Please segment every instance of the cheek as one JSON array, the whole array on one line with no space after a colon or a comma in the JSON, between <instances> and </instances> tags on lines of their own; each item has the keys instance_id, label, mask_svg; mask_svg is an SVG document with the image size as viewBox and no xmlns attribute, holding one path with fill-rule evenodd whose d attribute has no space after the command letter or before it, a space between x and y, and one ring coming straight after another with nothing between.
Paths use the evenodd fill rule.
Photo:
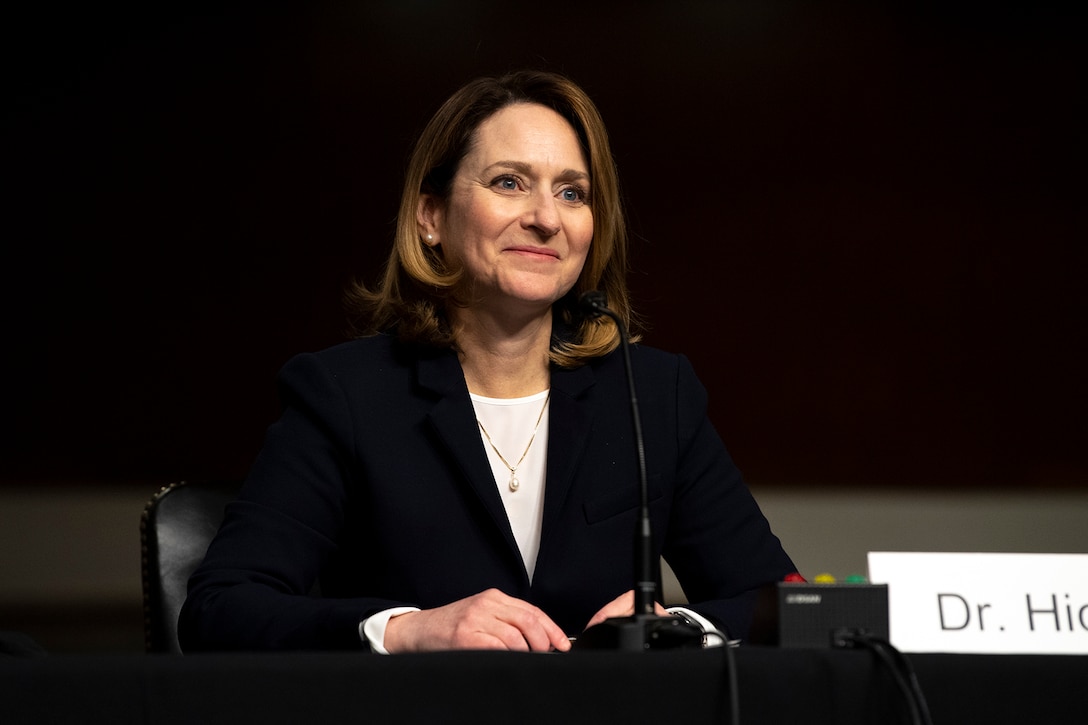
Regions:
<instances>
[{"instance_id":1,"label":"cheek","mask_svg":"<svg viewBox=\"0 0 1088 725\"><path fill-rule=\"evenodd\" d=\"M439 230L441 242L440 247L443 254L449 261L458 260L464 260L474 234L472 223L472 215L463 208L451 209L445 220L445 224Z\"/></svg>"},{"instance_id":2,"label":"cheek","mask_svg":"<svg viewBox=\"0 0 1088 725\"><path fill-rule=\"evenodd\" d=\"M569 236L570 242L573 249L583 256L587 255L592 240L594 228L592 217L587 215L587 218L580 220L570 228Z\"/></svg>"},{"instance_id":3,"label":"cheek","mask_svg":"<svg viewBox=\"0 0 1088 725\"><path fill-rule=\"evenodd\" d=\"M503 214L503 208L482 201L465 205L457 214L455 224L455 233L464 240L470 244L474 241L487 240L494 238L507 226L511 223L510 214Z\"/></svg>"}]
</instances>

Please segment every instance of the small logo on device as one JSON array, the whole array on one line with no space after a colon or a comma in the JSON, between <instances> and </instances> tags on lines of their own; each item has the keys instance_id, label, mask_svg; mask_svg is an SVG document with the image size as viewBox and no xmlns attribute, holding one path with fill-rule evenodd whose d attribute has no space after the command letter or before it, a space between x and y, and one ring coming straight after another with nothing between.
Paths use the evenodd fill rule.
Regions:
<instances>
[{"instance_id":1,"label":"small logo on device","mask_svg":"<svg viewBox=\"0 0 1088 725\"><path fill-rule=\"evenodd\" d=\"M787 594L785 600L786 604L819 604L822 598L820 594L816 593L790 593L792 594Z\"/></svg>"}]
</instances>

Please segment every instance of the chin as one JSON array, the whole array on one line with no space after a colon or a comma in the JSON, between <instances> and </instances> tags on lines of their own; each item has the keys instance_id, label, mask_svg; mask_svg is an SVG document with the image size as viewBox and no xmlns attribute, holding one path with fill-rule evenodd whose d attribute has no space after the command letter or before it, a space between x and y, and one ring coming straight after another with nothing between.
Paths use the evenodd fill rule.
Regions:
<instances>
[{"instance_id":1,"label":"chin","mask_svg":"<svg viewBox=\"0 0 1088 725\"><path fill-rule=\"evenodd\" d=\"M527 284L513 285L502 291L502 298L508 300L513 304L521 303L526 305L541 306L550 306L563 297L564 291L551 284L546 286Z\"/></svg>"},{"instance_id":2,"label":"chin","mask_svg":"<svg viewBox=\"0 0 1088 725\"><path fill-rule=\"evenodd\" d=\"M521 307L529 311L541 311L549 309L560 297L556 297L554 291L547 294L508 294L503 296L504 301L503 304L513 307Z\"/></svg>"}]
</instances>

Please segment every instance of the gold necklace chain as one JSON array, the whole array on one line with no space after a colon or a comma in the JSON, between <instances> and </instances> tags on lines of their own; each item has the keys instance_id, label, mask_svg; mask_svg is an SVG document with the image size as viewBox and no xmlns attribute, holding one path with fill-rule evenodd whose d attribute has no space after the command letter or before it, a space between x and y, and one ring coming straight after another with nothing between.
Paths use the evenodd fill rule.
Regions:
<instances>
[{"instance_id":1,"label":"gold necklace chain","mask_svg":"<svg viewBox=\"0 0 1088 725\"><path fill-rule=\"evenodd\" d=\"M512 467L495 445L479 417L477 417L477 421L478 425L489 444L501 461L510 471L511 475L508 485L511 492L516 492L520 486L520 482L516 475L516 470L524 460L535 439L537 432L545 411L550 400L550 390L549 390L537 420L531 437L525 449L516 463Z\"/></svg>"}]
</instances>

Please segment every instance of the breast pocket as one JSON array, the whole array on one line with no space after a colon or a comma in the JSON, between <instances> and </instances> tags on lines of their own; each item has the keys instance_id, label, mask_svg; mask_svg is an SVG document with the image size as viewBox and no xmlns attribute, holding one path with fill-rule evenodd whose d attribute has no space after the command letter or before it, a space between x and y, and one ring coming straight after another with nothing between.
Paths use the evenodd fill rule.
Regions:
<instances>
[{"instance_id":1,"label":"breast pocket","mask_svg":"<svg viewBox=\"0 0 1088 725\"><path fill-rule=\"evenodd\" d=\"M639 482L635 480L629 481L613 481L607 490L586 500L583 505L586 522L591 525L603 522L629 514L633 516L640 504ZM652 475L647 478L648 499L652 509L664 496L661 475Z\"/></svg>"}]
</instances>

